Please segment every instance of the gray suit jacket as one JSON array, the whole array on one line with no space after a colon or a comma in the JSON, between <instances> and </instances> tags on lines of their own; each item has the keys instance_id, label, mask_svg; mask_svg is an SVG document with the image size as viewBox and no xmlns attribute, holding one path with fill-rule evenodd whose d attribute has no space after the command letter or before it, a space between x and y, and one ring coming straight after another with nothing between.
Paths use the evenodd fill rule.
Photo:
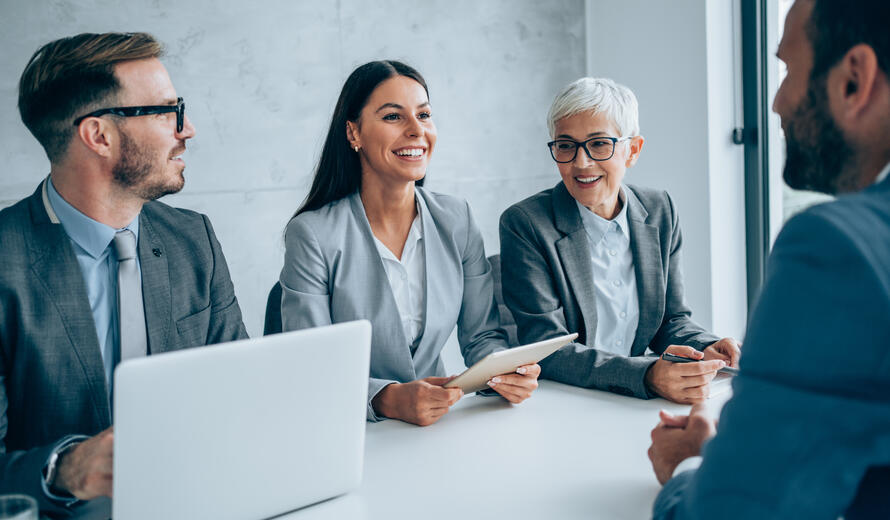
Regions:
<instances>
[{"instance_id":1,"label":"gray suit jacket","mask_svg":"<svg viewBox=\"0 0 890 520\"><path fill-rule=\"evenodd\" d=\"M54 444L68 434L94 435L111 425L104 370L94 323L83 277L68 237L60 224L51 222L40 188L31 196L0 212L0 387L0 493L22 492L38 499L42 512L65 512L43 497L41 471ZM140 257L149 349L152 354L247 337L224 258L207 217L190 211L172 208L159 202L149 202L141 211L138 251Z\"/></svg>"},{"instance_id":2,"label":"gray suit jacket","mask_svg":"<svg viewBox=\"0 0 890 520\"><path fill-rule=\"evenodd\" d=\"M504 298L517 324L520 343L527 343L574 332L579 332L578 342L565 347L541 363L543 377L578 386L598 388L643 398L652 397L645 386L645 373L655 358L643 355L647 347L660 354L670 344L688 345L700 350L718 339L691 320L691 311L685 304L680 258L682 240L676 211L667 192L627 185L627 216L640 308L639 322L630 358L599 350L589 343L595 336L597 321L589 242L576 204L562 182L553 188L543 191L508 208L500 218L501 259Z\"/></svg>"},{"instance_id":3,"label":"gray suit jacket","mask_svg":"<svg viewBox=\"0 0 890 520\"><path fill-rule=\"evenodd\" d=\"M395 382L408 382L425 377L446 375L439 353L456 324L462 354L468 366L494 351L507 348L506 334L499 326L499 316L493 293L493 282L481 235L473 220L467 203L451 196L433 193L417 187L417 197L421 208L426 267L426 308L420 342L412 356L396 304L359 195L355 193L317 210L303 213L291 220L287 227L285 260L280 280L282 288L282 324L285 331L360 319L369 319L373 326L367 413L368 420L378 420L370 401L386 385Z\"/></svg>"},{"instance_id":4,"label":"gray suit jacket","mask_svg":"<svg viewBox=\"0 0 890 520\"><path fill-rule=\"evenodd\" d=\"M750 318L739 375L733 380L733 397L722 409L717 435L702 448L703 462L698 470L680 473L667 483L655 502L653 516L658 519L836 519L841 516L849 520L890 518L890 260L890 177L860 193L838 197L837 201L815 206L789 220L778 236L769 259L764 287Z\"/></svg>"}]
</instances>

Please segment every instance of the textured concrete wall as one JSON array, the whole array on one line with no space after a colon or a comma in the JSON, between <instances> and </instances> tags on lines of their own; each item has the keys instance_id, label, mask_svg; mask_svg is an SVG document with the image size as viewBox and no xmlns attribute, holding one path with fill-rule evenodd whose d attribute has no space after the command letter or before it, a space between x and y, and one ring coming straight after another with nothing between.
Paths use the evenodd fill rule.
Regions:
<instances>
[{"instance_id":1,"label":"textured concrete wall","mask_svg":"<svg viewBox=\"0 0 890 520\"><path fill-rule=\"evenodd\" d=\"M439 137L429 174L428 187L469 199L491 255L498 251L497 219L508 205L557 182L558 176L546 150L545 113L558 88L585 73L584 0L562 0L557 4L527 0L438 0L407 4L392 0L375 1L213 0L123 2L108 0L0 0L0 160L5 166L0 182L0 208L30 194L49 169L44 153L20 121L16 107L17 81L28 58L40 45L52 39L85 31L149 31L168 45L165 63L198 131L186 154L186 189L164 201L209 214L227 256L249 333L260 334L267 290L278 277L283 256L282 233L289 216L306 195L323 136L342 83L354 67L369 60L387 58L401 59L417 67L427 78Z\"/></svg>"}]
</instances>

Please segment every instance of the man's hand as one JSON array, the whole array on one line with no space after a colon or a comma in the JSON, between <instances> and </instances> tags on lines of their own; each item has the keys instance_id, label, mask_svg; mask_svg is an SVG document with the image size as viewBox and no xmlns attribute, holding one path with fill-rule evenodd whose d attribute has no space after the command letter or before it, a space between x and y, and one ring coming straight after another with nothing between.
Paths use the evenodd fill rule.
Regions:
<instances>
[{"instance_id":1,"label":"man's hand","mask_svg":"<svg viewBox=\"0 0 890 520\"><path fill-rule=\"evenodd\" d=\"M514 374L503 374L492 378L488 383L489 387L509 401L514 404L520 403L529 397L538 386L537 379L541 371L541 367L537 364L532 364L519 367Z\"/></svg>"},{"instance_id":2,"label":"man's hand","mask_svg":"<svg viewBox=\"0 0 890 520\"><path fill-rule=\"evenodd\" d=\"M664 411L660 412L660 422L651 432L652 444L647 452L659 483L664 484L671 478L674 470L685 458L700 455L702 444L716 434L716 421L707 415L704 405L698 403L692 409L689 416L673 416Z\"/></svg>"},{"instance_id":3,"label":"man's hand","mask_svg":"<svg viewBox=\"0 0 890 520\"><path fill-rule=\"evenodd\" d=\"M713 343L704 349L704 360L723 360L729 366L737 368L739 362L741 343L732 338L728 337Z\"/></svg>"},{"instance_id":4,"label":"man's hand","mask_svg":"<svg viewBox=\"0 0 890 520\"><path fill-rule=\"evenodd\" d=\"M49 484L54 488L65 491L77 498L83 500L89 500L102 496L112 497L113 449L113 425L97 435L78 444L63 453L59 460L55 481Z\"/></svg>"},{"instance_id":5,"label":"man's hand","mask_svg":"<svg viewBox=\"0 0 890 520\"><path fill-rule=\"evenodd\" d=\"M442 388L452 377L430 377L407 383L392 383L383 388L372 400L372 405L375 411L384 416L423 426L433 424L440 418L462 397L463 393L460 388Z\"/></svg>"},{"instance_id":6,"label":"man's hand","mask_svg":"<svg viewBox=\"0 0 890 520\"><path fill-rule=\"evenodd\" d=\"M659 359L648 369L645 377L646 383L650 389L659 395L672 401L684 404L692 404L703 401L709 394L709 384L716 374L718 370L727 364L722 360L707 360L690 363L675 363ZM667 348L666 352L680 356L695 359L702 359L705 355L689 346L672 345Z\"/></svg>"}]
</instances>

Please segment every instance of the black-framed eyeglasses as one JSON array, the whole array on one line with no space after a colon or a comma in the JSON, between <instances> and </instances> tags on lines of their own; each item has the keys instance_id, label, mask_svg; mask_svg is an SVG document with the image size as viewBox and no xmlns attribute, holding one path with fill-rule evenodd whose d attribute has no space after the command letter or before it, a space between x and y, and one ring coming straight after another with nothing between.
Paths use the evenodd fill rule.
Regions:
<instances>
[{"instance_id":1,"label":"black-framed eyeglasses","mask_svg":"<svg viewBox=\"0 0 890 520\"><path fill-rule=\"evenodd\" d=\"M178 97L175 105L134 106L128 107L117 107L100 109L79 117L73 121L76 127L85 119L89 117L98 117L107 114L111 114L123 117L133 117L169 113L176 112L177 133L182 132L184 127L184 116L185 106L182 97Z\"/></svg>"},{"instance_id":2,"label":"black-framed eyeglasses","mask_svg":"<svg viewBox=\"0 0 890 520\"><path fill-rule=\"evenodd\" d=\"M552 141L546 144L550 150L552 158L558 163L569 163L574 161L579 147L583 148L590 159L594 161L605 161L610 159L613 155L617 143L633 138L629 136L619 138L613 137L599 136L580 142L570 139L563 138Z\"/></svg>"}]
</instances>

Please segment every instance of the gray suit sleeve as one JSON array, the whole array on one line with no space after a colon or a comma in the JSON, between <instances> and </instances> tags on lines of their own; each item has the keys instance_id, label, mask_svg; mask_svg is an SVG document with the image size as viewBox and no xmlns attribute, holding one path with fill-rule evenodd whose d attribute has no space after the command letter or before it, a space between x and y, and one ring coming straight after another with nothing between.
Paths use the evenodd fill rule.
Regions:
<instances>
[{"instance_id":1,"label":"gray suit sleeve","mask_svg":"<svg viewBox=\"0 0 890 520\"><path fill-rule=\"evenodd\" d=\"M283 331L292 331L332 324L330 305L331 296L328 266L317 237L312 229L302 220L295 218L288 224L285 235L285 257L280 279L282 290L281 313ZM383 419L375 413L371 404L374 397L387 385L396 381L373 378L369 378L367 410L366 416L369 421L378 421Z\"/></svg>"},{"instance_id":2,"label":"gray suit sleeve","mask_svg":"<svg viewBox=\"0 0 890 520\"><path fill-rule=\"evenodd\" d=\"M855 240L812 212L791 219L779 236L771 256L766 283L750 322L740 374L733 381L733 397L722 410L717 435L704 446L702 466L696 471L680 474L665 485L654 506L655 518L688 519L713 518L716 510L721 518L839 518L851 504L869 468L890 465L890 401L887 378L890 359L886 346L890 331L887 319L890 309L885 256L879 260L864 240Z\"/></svg>"},{"instance_id":3,"label":"gray suit sleeve","mask_svg":"<svg viewBox=\"0 0 890 520\"><path fill-rule=\"evenodd\" d=\"M5 439L8 431L8 421L6 413L8 405L5 377L0 376L0 431L0 494L11 494L15 493L28 495L35 499L42 514L50 513L61 515L67 515L70 511L65 504L53 500L44 493L43 469L51 453L58 442L25 450L19 450L10 452L6 451Z\"/></svg>"},{"instance_id":4,"label":"gray suit sleeve","mask_svg":"<svg viewBox=\"0 0 890 520\"><path fill-rule=\"evenodd\" d=\"M207 339L207 345L248 338L248 334L243 323L242 314L235 294L233 285L224 255L208 218L203 216L213 256L213 272L211 294L211 311Z\"/></svg>"},{"instance_id":5,"label":"gray suit sleeve","mask_svg":"<svg viewBox=\"0 0 890 520\"><path fill-rule=\"evenodd\" d=\"M671 227L670 248L666 278L664 317L658 330L650 343L649 347L658 354L662 354L668 346L673 344L690 346L698 350L702 350L719 339L692 320L691 316L692 312L685 302L685 294L682 269L682 235L677 211L670 197L665 194L670 210L672 223Z\"/></svg>"},{"instance_id":6,"label":"gray suit sleeve","mask_svg":"<svg viewBox=\"0 0 890 520\"><path fill-rule=\"evenodd\" d=\"M519 208L513 207L502 215L500 222L501 261L504 299L516 322L520 343L529 343L576 332L567 330L564 307L550 274L551 270L539 244L535 229L528 215ZM602 389L626 395L649 398L644 381L646 370L655 360L650 357L625 357L593 348L581 343L574 343L564 347L541 362L542 377L577 386Z\"/></svg>"},{"instance_id":7,"label":"gray suit sleeve","mask_svg":"<svg viewBox=\"0 0 890 520\"><path fill-rule=\"evenodd\" d=\"M462 257L464 284L461 307L457 322L458 330L458 340L466 366L471 366L489 354L509 347L506 332L500 328L499 312L494 296L494 285L491 266L485 254L483 238L473 219L469 206L466 205L467 235Z\"/></svg>"}]
</instances>

